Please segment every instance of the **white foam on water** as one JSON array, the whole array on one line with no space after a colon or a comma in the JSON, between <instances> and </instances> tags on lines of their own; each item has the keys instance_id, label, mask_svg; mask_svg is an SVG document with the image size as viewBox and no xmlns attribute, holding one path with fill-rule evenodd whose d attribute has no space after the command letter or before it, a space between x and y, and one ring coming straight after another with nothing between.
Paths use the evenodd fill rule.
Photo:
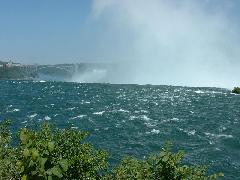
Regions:
<instances>
[{"instance_id":1,"label":"white foam on water","mask_svg":"<svg viewBox=\"0 0 240 180\"><path fill-rule=\"evenodd\" d=\"M190 136L194 136L196 134L196 130L195 129L193 130L185 130L181 128L176 128L183 132L189 135Z\"/></svg>"},{"instance_id":2,"label":"white foam on water","mask_svg":"<svg viewBox=\"0 0 240 180\"><path fill-rule=\"evenodd\" d=\"M144 124L148 127L153 127L157 125L155 124L153 124L149 122L145 122Z\"/></svg>"},{"instance_id":3,"label":"white foam on water","mask_svg":"<svg viewBox=\"0 0 240 180\"><path fill-rule=\"evenodd\" d=\"M222 138L233 138L233 136L232 135L222 134L214 134L205 132L204 134L208 136L209 137L220 138L224 137Z\"/></svg>"},{"instance_id":4,"label":"white foam on water","mask_svg":"<svg viewBox=\"0 0 240 180\"><path fill-rule=\"evenodd\" d=\"M48 116L46 116L45 115L44 120L48 121L52 119Z\"/></svg>"},{"instance_id":5,"label":"white foam on water","mask_svg":"<svg viewBox=\"0 0 240 180\"><path fill-rule=\"evenodd\" d=\"M99 112L95 112L92 114L97 115L104 115L102 114L106 112L105 111L101 111Z\"/></svg>"},{"instance_id":6,"label":"white foam on water","mask_svg":"<svg viewBox=\"0 0 240 180\"><path fill-rule=\"evenodd\" d=\"M23 124L27 123L27 121L22 121L24 122L20 122Z\"/></svg>"},{"instance_id":7,"label":"white foam on water","mask_svg":"<svg viewBox=\"0 0 240 180\"><path fill-rule=\"evenodd\" d=\"M11 113L14 112L19 112L21 110L19 109L12 109L14 110L6 111ZM12 107L12 106L11 105L11 107Z\"/></svg>"},{"instance_id":8,"label":"white foam on water","mask_svg":"<svg viewBox=\"0 0 240 180\"><path fill-rule=\"evenodd\" d=\"M74 120L75 119L86 117L88 115L78 115L78 116L70 118L70 119Z\"/></svg>"},{"instance_id":9,"label":"white foam on water","mask_svg":"<svg viewBox=\"0 0 240 180\"><path fill-rule=\"evenodd\" d=\"M152 120L149 118L149 117L145 115L141 115L141 118L146 121Z\"/></svg>"},{"instance_id":10,"label":"white foam on water","mask_svg":"<svg viewBox=\"0 0 240 180\"><path fill-rule=\"evenodd\" d=\"M183 131L185 132L190 136L191 136L195 135L196 131L197 130L193 130L189 131Z\"/></svg>"},{"instance_id":11,"label":"white foam on water","mask_svg":"<svg viewBox=\"0 0 240 180\"><path fill-rule=\"evenodd\" d=\"M160 130L153 129L152 128L151 133L155 134L159 134L160 132Z\"/></svg>"},{"instance_id":12,"label":"white foam on water","mask_svg":"<svg viewBox=\"0 0 240 180\"><path fill-rule=\"evenodd\" d=\"M77 107L70 107L72 108L67 108L67 110L73 110Z\"/></svg>"},{"instance_id":13,"label":"white foam on water","mask_svg":"<svg viewBox=\"0 0 240 180\"><path fill-rule=\"evenodd\" d=\"M129 113L129 111L128 110L120 109L116 111L120 112L124 112Z\"/></svg>"},{"instance_id":14,"label":"white foam on water","mask_svg":"<svg viewBox=\"0 0 240 180\"><path fill-rule=\"evenodd\" d=\"M173 118L171 119L162 120L161 123L174 122L179 122L181 120L177 118Z\"/></svg>"},{"instance_id":15,"label":"white foam on water","mask_svg":"<svg viewBox=\"0 0 240 180\"><path fill-rule=\"evenodd\" d=\"M200 94L205 93L204 91L198 90L193 92Z\"/></svg>"},{"instance_id":16,"label":"white foam on water","mask_svg":"<svg viewBox=\"0 0 240 180\"><path fill-rule=\"evenodd\" d=\"M138 116L131 115L129 119L132 120L136 119L137 117Z\"/></svg>"},{"instance_id":17,"label":"white foam on water","mask_svg":"<svg viewBox=\"0 0 240 180\"><path fill-rule=\"evenodd\" d=\"M33 118L35 117L39 114L36 113L33 114L28 117Z\"/></svg>"}]
</instances>

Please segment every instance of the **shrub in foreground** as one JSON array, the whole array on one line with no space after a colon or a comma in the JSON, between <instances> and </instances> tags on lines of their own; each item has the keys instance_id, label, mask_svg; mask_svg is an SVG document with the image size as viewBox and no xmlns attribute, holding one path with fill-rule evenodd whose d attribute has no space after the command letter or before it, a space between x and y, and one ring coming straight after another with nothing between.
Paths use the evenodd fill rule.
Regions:
<instances>
[{"instance_id":1,"label":"shrub in foreground","mask_svg":"<svg viewBox=\"0 0 240 180\"><path fill-rule=\"evenodd\" d=\"M182 151L174 153L168 148L163 148L160 154L152 155L143 160L139 160L135 158L131 157L124 158L114 169L108 169L108 155L105 151L99 150L95 150L92 145L83 141L87 134L87 133L75 130L69 129L62 130L58 129L52 130L49 124L45 124L37 131L22 128L18 134L19 139L19 143L16 147L11 146L11 135L8 129L9 121L6 121L0 124L0 179L20 179L24 180L31 179L90 179L121 180L125 179L148 180L155 179L170 180L193 179L199 180L206 179L216 179L221 176L224 176L220 173L209 176L206 175L206 168L202 167L191 167L181 164L181 161L184 155Z\"/></svg>"}]
</instances>

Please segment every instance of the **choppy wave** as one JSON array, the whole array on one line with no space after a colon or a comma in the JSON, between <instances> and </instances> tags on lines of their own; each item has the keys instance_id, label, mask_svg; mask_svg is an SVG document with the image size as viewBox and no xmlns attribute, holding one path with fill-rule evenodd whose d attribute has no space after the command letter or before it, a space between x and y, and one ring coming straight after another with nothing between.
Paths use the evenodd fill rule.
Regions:
<instances>
[{"instance_id":1,"label":"choppy wave","mask_svg":"<svg viewBox=\"0 0 240 180\"><path fill-rule=\"evenodd\" d=\"M174 143L176 148L185 150L187 153L186 161L191 164L211 164L210 171L221 171L225 173L225 179L233 179L230 177L239 177L240 161L240 143L239 139L240 135L240 110L239 106L240 102L240 96L233 95L228 89L212 88L199 88L145 85L127 85L93 84L57 82L7 81L0 81L0 120L7 118L11 118L15 127L36 127L44 121L50 121L60 128L67 127L86 130L91 133L90 140L100 148L108 149L113 155L110 160L114 163L124 154L142 157L149 153L158 151L166 141L170 140Z\"/></svg>"}]
</instances>

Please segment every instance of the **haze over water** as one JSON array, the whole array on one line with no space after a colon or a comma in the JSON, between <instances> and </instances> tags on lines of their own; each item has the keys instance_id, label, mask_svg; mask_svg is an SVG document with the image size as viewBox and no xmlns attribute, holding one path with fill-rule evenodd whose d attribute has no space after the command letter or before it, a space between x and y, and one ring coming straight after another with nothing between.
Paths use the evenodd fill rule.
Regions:
<instances>
[{"instance_id":1,"label":"haze over water","mask_svg":"<svg viewBox=\"0 0 240 180\"><path fill-rule=\"evenodd\" d=\"M157 84L192 86L222 87L231 88L239 84L238 74L240 53L239 11L240 5L239 1L227 0L146 0L101 0L79 1L48 1L44 0L38 3L27 0L21 3L15 0L3 2L0 8L0 23L4 24L0 30L0 59L10 59L27 64L46 64L91 62L98 63L110 63L116 64L112 71L117 73L112 77L108 77L109 82L120 83ZM76 76L75 81L81 81L81 77ZM107 70L103 68L102 72Z\"/></svg>"}]
</instances>

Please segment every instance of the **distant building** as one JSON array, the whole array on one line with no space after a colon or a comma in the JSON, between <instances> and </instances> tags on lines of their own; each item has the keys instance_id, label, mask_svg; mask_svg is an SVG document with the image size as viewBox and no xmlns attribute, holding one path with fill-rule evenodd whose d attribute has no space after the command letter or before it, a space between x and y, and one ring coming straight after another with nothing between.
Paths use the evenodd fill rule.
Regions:
<instances>
[{"instance_id":1,"label":"distant building","mask_svg":"<svg viewBox=\"0 0 240 180\"><path fill-rule=\"evenodd\" d=\"M10 60L6 65L6 67L22 67L23 65L19 63L14 63Z\"/></svg>"},{"instance_id":2,"label":"distant building","mask_svg":"<svg viewBox=\"0 0 240 180\"><path fill-rule=\"evenodd\" d=\"M12 63L13 64L11 60L6 64L6 67L12 67Z\"/></svg>"}]
</instances>

